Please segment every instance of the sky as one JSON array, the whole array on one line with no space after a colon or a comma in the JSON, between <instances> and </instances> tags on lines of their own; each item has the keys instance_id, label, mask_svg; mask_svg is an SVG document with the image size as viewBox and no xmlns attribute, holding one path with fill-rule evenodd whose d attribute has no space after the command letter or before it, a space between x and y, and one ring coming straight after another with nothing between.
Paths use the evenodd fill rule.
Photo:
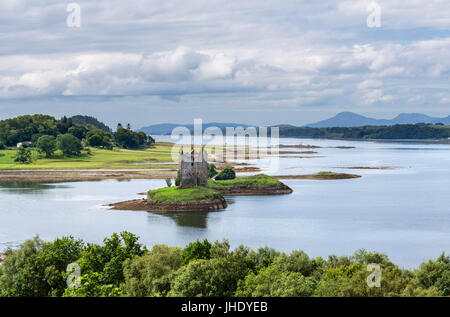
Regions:
<instances>
[{"instance_id":1,"label":"sky","mask_svg":"<svg viewBox=\"0 0 450 317\"><path fill-rule=\"evenodd\" d=\"M27 0L0 0L0 119L26 114L43 113L57 116L81 114L94 116L113 127L118 123L131 123L133 128L160 123L192 123L194 118L201 118L205 122L232 122L258 125L285 124L301 125L325 119L343 111L350 111L378 118L391 118L402 112L418 112L441 117L450 115L450 1L446 0L315 0L229 0L225 1L213 0L79 0L75 1Z\"/></svg>"}]
</instances>

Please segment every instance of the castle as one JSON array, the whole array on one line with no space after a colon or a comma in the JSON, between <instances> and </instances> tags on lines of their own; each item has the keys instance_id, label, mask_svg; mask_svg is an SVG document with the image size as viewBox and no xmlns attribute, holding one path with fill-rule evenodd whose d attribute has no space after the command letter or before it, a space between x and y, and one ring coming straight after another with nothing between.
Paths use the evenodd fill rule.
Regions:
<instances>
[{"instance_id":1,"label":"castle","mask_svg":"<svg viewBox=\"0 0 450 317\"><path fill-rule=\"evenodd\" d=\"M192 146L190 153L183 153L183 150L181 150L179 159L180 163L179 175L180 179L180 183L179 188L187 188L197 186L202 186L206 187L208 182L208 171L207 154L203 147L202 148L201 152L195 152Z\"/></svg>"}]
</instances>

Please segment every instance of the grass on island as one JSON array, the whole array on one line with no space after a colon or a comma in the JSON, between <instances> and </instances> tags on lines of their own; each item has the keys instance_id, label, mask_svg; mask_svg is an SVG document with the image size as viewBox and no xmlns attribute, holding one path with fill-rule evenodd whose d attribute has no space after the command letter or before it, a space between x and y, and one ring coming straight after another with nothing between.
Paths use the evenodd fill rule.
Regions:
<instances>
[{"instance_id":1,"label":"grass on island","mask_svg":"<svg viewBox=\"0 0 450 317\"><path fill-rule=\"evenodd\" d=\"M94 148L90 147L91 155L83 154L79 156L69 157L63 157L58 150L52 158L45 158L34 148L31 149L33 158L32 164L20 164L13 161L18 149L0 150L0 169L18 170L25 169L143 169L166 168L173 168L173 166L153 164L160 162L172 162L171 152L172 148L172 144L168 143L157 143L155 146L138 150L117 149L109 150ZM151 165L146 165L141 163L154 163Z\"/></svg>"},{"instance_id":2,"label":"grass on island","mask_svg":"<svg viewBox=\"0 0 450 317\"><path fill-rule=\"evenodd\" d=\"M219 188L217 189L224 188L241 187L256 188L263 187L280 185L282 183L278 179L264 174L260 174L256 175L243 177L239 177L232 180L222 180L218 181L214 180L208 180L208 186L214 188Z\"/></svg>"},{"instance_id":3,"label":"grass on island","mask_svg":"<svg viewBox=\"0 0 450 317\"><path fill-rule=\"evenodd\" d=\"M322 176L330 176L335 174L337 174L331 171L320 171L322 172L318 172L317 175Z\"/></svg>"},{"instance_id":4,"label":"grass on island","mask_svg":"<svg viewBox=\"0 0 450 317\"><path fill-rule=\"evenodd\" d=\"M167 187L149 191L148 193L152 199L161 202L178 202L195 201L217 199L221 199L222 195L217 191L209 188L199 186L197 187L182 189L178 189L178 187Z\"/></svg>"}]
</instances>

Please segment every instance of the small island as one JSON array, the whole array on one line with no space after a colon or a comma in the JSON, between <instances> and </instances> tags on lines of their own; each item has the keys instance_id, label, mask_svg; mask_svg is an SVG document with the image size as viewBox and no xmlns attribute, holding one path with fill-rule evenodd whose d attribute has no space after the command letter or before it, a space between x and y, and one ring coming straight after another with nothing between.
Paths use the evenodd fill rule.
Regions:
<instances>
[{"instance_id":1,"label":"small island","mask_svg":"<svg viewBox=\"0 0 450 317\"><path fill-rule=\"evenodd\" d=\"M117 210L133 210L159 212L202 211L213 211L223 209L227 207L227 202L223 196L230 195L271 195L288 194L292 193L292 189L275 178L267 175L262 174L237 178L235 176L235 172L229 167L225 169L219 174L215 171L215 167L208 164L206 159L207 155L205 151L197 153L192 149L189 154L180 153L180 167L176 182L176 186L172 186L148 191L146 199L133 200L111 204L107 206Z\"/></svg>"}]
</instances>

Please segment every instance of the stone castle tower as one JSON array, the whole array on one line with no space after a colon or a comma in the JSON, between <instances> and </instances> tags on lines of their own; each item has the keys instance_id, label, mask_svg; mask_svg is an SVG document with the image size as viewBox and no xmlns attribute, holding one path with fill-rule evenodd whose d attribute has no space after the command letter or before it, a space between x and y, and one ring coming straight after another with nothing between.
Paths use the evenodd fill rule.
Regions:
<instances>
[{"instance_id":1,"label":"stone castle tower","mask_svg":"<svg viewBox=\"0 0 450 317\"><path fill-rule=\"evenodd\" d=\"M187 188L197 186L207 186L208 178L208 171L207 154L202 147L202 151L196 153L192 146L190 153L183 153L183 151L180 152L180 159L179 157L180 165L179 173L180 177L180 184L179 188Z\"/></svg>"}]
</instances>

